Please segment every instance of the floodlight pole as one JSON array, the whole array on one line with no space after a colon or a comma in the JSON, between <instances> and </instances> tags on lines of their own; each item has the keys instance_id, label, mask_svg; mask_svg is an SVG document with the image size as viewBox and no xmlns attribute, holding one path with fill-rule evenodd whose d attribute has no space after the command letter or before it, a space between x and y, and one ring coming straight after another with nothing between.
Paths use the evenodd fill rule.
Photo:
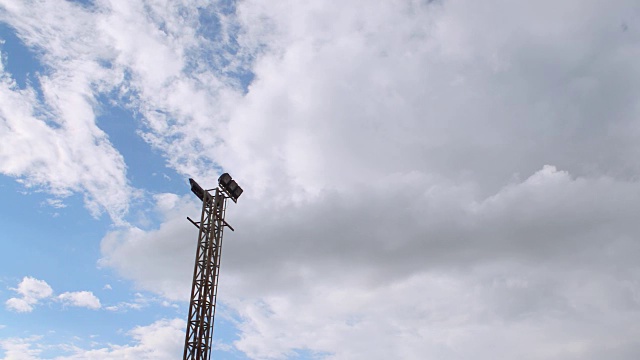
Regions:
<instances>
[{"instance_id":1,"label":"floodlight pole","mask_svg":"<svg viewBox=\"0 0 640 360\"><path fill-rule=\"evenodd\" d=\"M208 190L204 190L194 181L190 179L192 190L202 201L202 209L200 221L196 222L188 218L199 230L198 240L192 284L190 303L183 356L183 360L209 360L211 356L211 349L217 293L224 226L229 226L224 219L226 210L226 200L230 197L227 191L220 186L216 188L213 196Z\"/></svg>"}]
</instances>

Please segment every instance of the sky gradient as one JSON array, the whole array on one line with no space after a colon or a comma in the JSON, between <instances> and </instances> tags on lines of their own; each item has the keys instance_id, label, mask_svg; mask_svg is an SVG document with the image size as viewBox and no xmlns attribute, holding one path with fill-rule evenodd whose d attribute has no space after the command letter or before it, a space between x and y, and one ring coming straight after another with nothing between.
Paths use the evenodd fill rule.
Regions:
<instances>
[{"instance_id":1,"label":"sky gradient","mask_svg":"<svg viewBox=\"0 0 640 360\"><path fill-rule=\"evenodd\" d=\"M182 353L197 231L185 218L199 216L199 200L189 192L188 177L211 189L220 173L229 172L245 190L238 203L229 205L227 220L237 231L225 233L214 343L216 359L525 359L638 359L640 355L640 161L640 4L630 0L505 1L421 0L292 2L167 0L0 0L0 355L0 359L177 359Z\"/></svg>"}]
</instances>

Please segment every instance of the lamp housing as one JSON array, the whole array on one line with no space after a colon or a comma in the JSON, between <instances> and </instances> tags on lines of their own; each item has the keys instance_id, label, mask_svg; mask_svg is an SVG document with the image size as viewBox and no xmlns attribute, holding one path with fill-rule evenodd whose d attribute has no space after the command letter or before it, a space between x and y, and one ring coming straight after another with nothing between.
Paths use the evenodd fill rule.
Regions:
<instances>
[{"instance_id":1,"label":"lamp housing","mask_svg":"<svg viewBox=\"0 0 640 360\"><path fill-rule=\"evenodd\" d=\"M194 180L191 178L189 178L189 180L191 187L191 191L202 201L204 201L205 190Z\"/></svg>"},{"instance_id":2,"label":"lamp housing","mask_svg":"<svg viewBox=\"0 0 640 360\"><path fill-rule=\"evenodd\" d=\"M227 173L223 173L219 178L218 181L219 185L220 185L224 187L228 186L229 182L233 181L232 180L231 176Z\"/></svg>"},{"instance_id":3,"label":"lamp housing","mask_svg":"<svg viewBox=\"0 0 640 360\"><path fill-rule=\"evenodd\" d=\"M233 191L234 192L230 195L237 200L242 193L243 193L243 189L239 186L237 186L237 188Z\"/></svg>"},{"instance_id":4,"label":"lamp housing","mask_svg":"<svg viewBox=\"0 0 640 360\"><path fill-rule=\"evenodd\" d=\"M229 196L235 203L239 197L243 192L243 190L231 176L227 173L223 173L218 180L219 185Z\"/></svg>"}]
</instances>

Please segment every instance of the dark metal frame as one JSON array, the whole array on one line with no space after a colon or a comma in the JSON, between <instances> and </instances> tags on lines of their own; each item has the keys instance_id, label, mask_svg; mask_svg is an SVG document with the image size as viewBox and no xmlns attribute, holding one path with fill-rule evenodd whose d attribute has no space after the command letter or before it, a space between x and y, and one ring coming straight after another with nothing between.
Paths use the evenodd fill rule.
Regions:
<instances>
[{"instance_id":1,"label":"dark metal frame","mask_svg":"<svg viewBox=\"0 0 640 360\"><path fill-rule=\"evenodd\" d=\"M184 360L209 360L211 356L211 349L217 294L223 233L224 227L228 226L233 232L234 229L224 220L226 209L226 202L229 197L219 186L215 191L215 195L211 195L208 190L204 191L201 219L198 223L188 218L199 230L198 241L192 284L191 297L185 341L185 345L183 357Z\"/></svg>"}]
</instances>

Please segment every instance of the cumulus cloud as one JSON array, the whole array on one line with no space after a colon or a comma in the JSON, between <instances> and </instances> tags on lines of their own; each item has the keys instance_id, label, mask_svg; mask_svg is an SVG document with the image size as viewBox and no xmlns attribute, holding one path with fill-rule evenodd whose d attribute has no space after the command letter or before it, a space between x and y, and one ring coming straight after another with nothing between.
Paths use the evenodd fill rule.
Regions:
<instances>
[{"instance_id":1,"label":"cumulus cloud","mask_svg":"<svg viewBox=\"0 0 640 360\"><path fill-rule=\"evenodd\" d=\"M424 3L408 2L332 6L316 4L263 6L251 0L238 5L239 43L248 49L261 47L252 66L255 78L221 129L224 141L208 148L245 188L244 197L227 212L236 230L225 242L220 289L221 300L240 318L240 339L234 345L253 358L287 358L300 349L325 354L330 358L492 358L498 353L504 358L548 359L616 357L633 359L639 307L635 239L640 186L637 182L637 108L631 100L638 92L635 33L621 32L619 23L628 16L629 2L611 6L539 3L524 8L498 1L481 7L462 1ZM149 290L155 288L174 298L186 293L192 254L186 249L172 267L180 270L169 276L165 258L190 234L183 214L170 215L156 231L116 230L103 239L105 262ZM176 146L204 136L196 122L169 129L156 128L156 147L191 151L198 147ZM152 240L162 247L142 264L128 265Z\"/></svg>"},{"instance_id":2,"label":"cumulus cloud","mask_svg":"<svg viewBox=\"0 0 640 360\"><path fill-rule=\"evenodd\" d=\"M61 294L57 296L57 299L63 303L63 304L68 306L83 307L91 309L100 309L101 305L100 301L92 292L88 291L79 291L77 292L66 292Z\"/></svg>"},{"instance_id":3,"label":"cumulus cloud","mask_svg":"<svg viewBox=\"0 0 640 360\"><path fill-rule=\"evenodd\" d=\"M155 360L174 359L180 356L182 350L183 334L183 321L178 319L163 319L146 326L138 326L126 333L132 340L132 344L123 346L109 345L95 349L85 349L74 346L65 345L64 349L70 354L55 357L54 360L88 359L104 360L113 359L123 359L130 358ZM0 346L5 352L4 360L26 360L42 358L43 350L37 343L43 337L32 337L30 338L13 338L0 341Z\"/></svg>"},{"instance_id":4,"label":"cumulus cloud","mask_svg":"<svg viewBox=\"0 0 640 360\"><path fill-rule=\"evenodd\" d=\"M96 349L87 350L78 348L74 349L72 354L65 356L56 357L56 360L75 359L99 359L99 360L132 358L143 359L156 359L160 360L169 359L174 359L181 355L183 343L183 320L177 319L161 319L149 325L136 327L127 333L133 340L132 345L120 346L112 345Z\"/></svg>"},{"instance_id":5,"label":"cumulus cloud","mask_svg":"<svg viewBox=\"0 0 640 360\"><path fill-rule=\"evenodd\" d=\"M18 312L31 312L38 303L42 300L47 299L52 297L54 293L53 289L44 280L40 280L27 276L19 283L17 288L11 289L20 295L16 297L11 298L6 301L6 307L10 310ZM98 309L102 307L100 301L91 291L78 291L76 292L66 292L56 296L55 298L66 306L83 307L91 309Z\"/></svg>"},{"instance_id":6,"label":"cumulus cloud","mask_svg":"<svg viewBox=\"0 0 640 360\"><path fill-rule=\"evenodd\" d=\"M238 231L227 235L222 266L220 301L239 318L241 337L234 345L252 358L285 358L300 349L335 354L335 358L375 358L468 357L500 348L504 357L555 358L635 353L634 342L638 308L638 269L633 260L639 249L632 236L639 230L632 214L638 211L640 185L604 177L596 179L577 178L548 165L523 181L507 185L497 193L482 198L471 186L451 186L418 178L400 183L399 189L382 192L370 188L362 190L369 194L328 194L314 204L271 206L254 202L242 213L238 207L230 207L229 218ZM148 246L146 239L155 239L157 254L175 253L175 246L190 237L162 226L160 230L135 235L120 232L117 245L107 251L112 266L147 289L158 289L167 296L184 299L188 294L188 270L194 261L187 255L172 267L183 271L170 274L164 270L164 255L145 258L138 271L127 266ZM404 204L402 211L381 211L390 203ZM176 220L167 221L177 228L184 219L176 213ZM173 292L157 285L173 283ZM370 351L372 341L385 347ZM111 245L112 233L102 241ZM502 346L505 337L512 346ZM536 344L536 352L531 352L530 344Z\"/></svg>"},{"instance_id":7,"label":"cumulus cloud","mask_svg":"<svg viewBox=\"0 0 640 360\"><path fill-rule=\"evenodd\" d=\"M155 197L156 201L156 210L161 216L162 224L158 230L147 231L134 227L122 228L109 232L101 242L101 251L103 256L99 262L100 266L115 268L121 275L136 279L146 279L151 280L139 283L144 289L153 291L173 300L185 300L185 296L189 291L193 268L192 262L195 256L195 245L198 231L186 219L187 213L197 217L199 210L193 210L197 203L187 197L181 198L173 194L160 194ZM160 262L163 266L155 267L156 261ZM139 261L130 261L137 257ZM193 236L184 236L189 233ZM149 252L155 255L150 257Z\"/></svg>"},{"instance_id":8,"label":"cumulus cloud","mask_svg":"<svg viewBox=\"0 0 640 360\"><path fill-rule=\"evenodd\" d=\"M6 307L10 310L16 311L19 312L30 312L33 310L33 306L29 302L24 299L20 298L11 298L6 301Z\"/></svg>"},{"instance_id":9,"label":"cumulus cloud","mask_svg":"<svg viewBox=\"0 0 640 360\"><path fill-rule=\"evenodd\" d=\"M6 301L6 305L8 309L19 312L31 312L38 302L51 296L53 292L52 288L43 280L39 280L32 277L24 277L22 281L19 283L17 288L11 289L20 295L17 297L11 298Z\"/></svg>"},{"instance_id":10,"label":"cumulus cloud","mask_svg":"<svg viewBox=\"0 0 640 360\"><path fill-rule=\"evenodd\" d=\"M40 339L40 337L31 337L29 338L13 338L0 340L0 346L4 351L4 360L37 360L41 359L40 355L42 351L39 347L32 345Z\"/></svg>"}]
</instances>

